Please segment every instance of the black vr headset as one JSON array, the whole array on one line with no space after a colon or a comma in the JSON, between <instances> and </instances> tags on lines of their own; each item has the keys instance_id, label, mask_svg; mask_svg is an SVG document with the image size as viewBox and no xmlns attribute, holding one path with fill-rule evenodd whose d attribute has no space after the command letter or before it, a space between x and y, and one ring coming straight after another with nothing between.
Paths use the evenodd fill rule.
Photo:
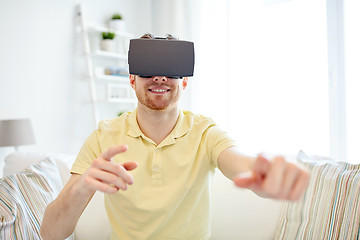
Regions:
<instances>
[{"instance_id":1,"label":"black vr headset","mask_svg":"<svg viewBox=\"0 0 360 240\"><path fill-rule=\"evenodd\" d=\"M160 38L152 39L143 39L131 39L129 49L128 55L129 73L131 74L143 76L164 76L178 78L189 76L193 76L194 66L194 46L193 42L177 40L168 40Z\"/></svg>"}]
</instances>

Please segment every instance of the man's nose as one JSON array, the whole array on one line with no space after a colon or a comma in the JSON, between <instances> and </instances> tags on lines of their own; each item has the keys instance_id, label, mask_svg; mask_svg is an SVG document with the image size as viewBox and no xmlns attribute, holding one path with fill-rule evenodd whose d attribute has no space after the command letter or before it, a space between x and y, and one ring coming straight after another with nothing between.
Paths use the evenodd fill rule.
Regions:
<instances>
[{"instance_id":1,"label":"man's nose","mask_svg":"<svg viewBox=\"0 0 360 240\"><path fill-rule=\"evenodd\" d=\"M166 76L154 76L153 81L158 82L166 82L167 80Z\"/></svg>"}]
</instances>

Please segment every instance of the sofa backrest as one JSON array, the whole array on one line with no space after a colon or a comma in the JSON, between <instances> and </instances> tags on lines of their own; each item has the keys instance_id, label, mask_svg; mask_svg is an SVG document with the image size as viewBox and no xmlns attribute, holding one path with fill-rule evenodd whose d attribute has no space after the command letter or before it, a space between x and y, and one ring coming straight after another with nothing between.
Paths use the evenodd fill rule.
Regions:
<instances>
[{"instance_id":1,"label":"sofa backrest","mask_svg":"<svg viewBox=\"0 0 360 240\"><path fill-rule=\"evenodd\" d=\"M42 153L36 152L15 152L8 155L5 159L5 165L3 169L3 176L5 177L16 173L21 171L26 168L41 161L48 157L54 159L58 167L61 177L63 185L67 182L70 176L70 172L69 170L76 156L62 154Z\"/></svg>"}]
</instances>

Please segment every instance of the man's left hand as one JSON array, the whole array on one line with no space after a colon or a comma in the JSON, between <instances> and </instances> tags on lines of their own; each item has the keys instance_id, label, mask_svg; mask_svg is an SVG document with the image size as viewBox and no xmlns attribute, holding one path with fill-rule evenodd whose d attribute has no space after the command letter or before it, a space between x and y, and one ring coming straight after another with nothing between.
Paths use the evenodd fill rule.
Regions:
<instances>
[{"instance_id":1,"label":"man's left hand","mask_svg":"<svg viewBox=\"0 0 360 240\"><path fill-rule=\"evenodd\" d=\"M259 155L254 162L253 169L250 171L236 175L233 179L236 186L243 188L247 188L251 190L261 197L289 200L298 200L303 194L309 182L309 173L304 169L300 167L295 163L287 162L283 156L277 156L270 160L261 155Z\"/></svg>"}]
</instances>

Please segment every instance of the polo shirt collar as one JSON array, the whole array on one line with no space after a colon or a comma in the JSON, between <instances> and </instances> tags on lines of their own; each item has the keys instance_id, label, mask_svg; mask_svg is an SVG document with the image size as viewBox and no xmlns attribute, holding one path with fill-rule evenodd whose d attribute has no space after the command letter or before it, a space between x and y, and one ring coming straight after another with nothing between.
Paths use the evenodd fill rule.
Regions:
<instances>
[{"instance_id":1,"label":"polo shirt collar","mask_svg":"<svg viewBox=\"0 0 360 240\"><path fill-rule=\"evenodd\" d=\"M179 116L176 124L174 128L170 134L165 138L161 144L162 146L163 144L167 145L171 144L175 142L175 139L179 138L183 136L190 130L191 125L188 120L187 122L183 111L179 110ZM135 109L129 116L127 122L128 120L128 125L129 127L127 133L130 136L135 138L140 136L144 138L147 138L142 132L137 122L137 118L136 117L137 113L137 109Z\"/></svg>"},{"instance_id":2,"label":"polo shirt collar","mask_svg":"<svg viewBox=\"0 0 360 240\"><path fill-rule=\"evenodd\" d=\"M180 110L178 119L176 124L173 130L170 134L171 135L172 135L174 139L179 138L183 136L189 131L191 126L190 125L188 121L186 121L186 118L183 112L183 111Z\"/></svg>"},{"instance_id":3,"label":"polo shirt collar","mask_svg":"<svg viewBox=\"0 0 360 240\"><path fill-rule=\"evenodd\" d=\"M137 114L137 108L132 112L131 112L127 120L128 122L128 129L127 134L132 137L138 137L143 135L143 133L141 131L137 122L136 116Z\"/></svg>"}]
</instances>

